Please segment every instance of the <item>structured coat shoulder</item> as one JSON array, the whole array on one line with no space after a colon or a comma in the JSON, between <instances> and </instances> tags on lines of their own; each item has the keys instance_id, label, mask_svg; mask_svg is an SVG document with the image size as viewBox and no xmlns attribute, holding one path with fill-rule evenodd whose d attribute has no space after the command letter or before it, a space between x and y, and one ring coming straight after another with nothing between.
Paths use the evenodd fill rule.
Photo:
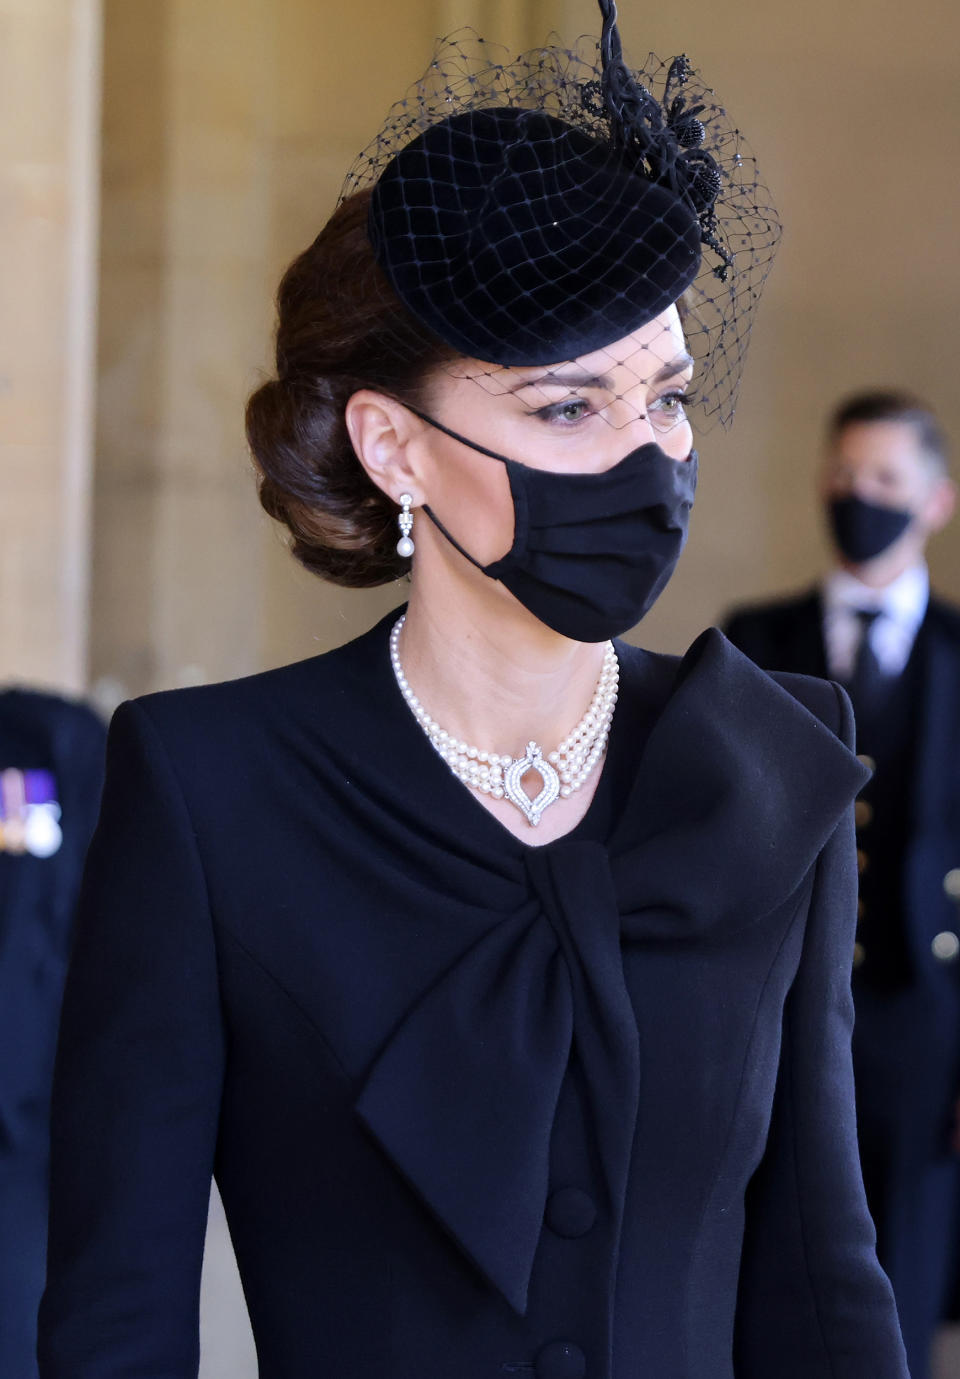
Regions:
<instances>
[{"instance_id":1,"label":"structured coat shoulder","mask_svg":"<svg viewBox=\"0 0 960 1379\"><path fill-rule=\"evenodd\" d=\"M405 706L389 670L389 621L329 655L235 683L145 698L120 708L111 730L105 803L89 861L63 1019L56 1080L50 1275L40 1318L42 1379L187 1379L197 1373L199 1279L211 1172L223 1195L265 1379L447 1379L637 1379L907 1379L889 1286L878 1266L857 1163L850 1056L850 972L856 885L850 805L865 775L852 753L849 703L833 685L762 673L713 630L680 661L620 646L622 693L597 794L578 828L544 847L527 847L504 829L445 768Z\"/></svg>"}]
</instances>

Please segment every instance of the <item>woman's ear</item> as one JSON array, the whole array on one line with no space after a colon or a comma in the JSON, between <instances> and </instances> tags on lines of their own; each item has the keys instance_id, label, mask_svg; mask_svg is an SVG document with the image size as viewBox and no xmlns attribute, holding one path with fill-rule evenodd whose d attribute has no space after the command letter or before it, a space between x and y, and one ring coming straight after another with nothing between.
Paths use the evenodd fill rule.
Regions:
<instances>
[{"instance_id":1,"label":"woman's ear","mask_svg":"<svg viewBox=\"0 0 960 1379\"><path fill-rule=\"evenodd\" d=\"M370 389L362 389L348 399L345 410L345 421L351 442L358 459L374 484L396 502L404 492L411 495L415 507L423 502L422 486L410 443L422 426L409 410L395 400Z\"/></svg>"}]
</instances>

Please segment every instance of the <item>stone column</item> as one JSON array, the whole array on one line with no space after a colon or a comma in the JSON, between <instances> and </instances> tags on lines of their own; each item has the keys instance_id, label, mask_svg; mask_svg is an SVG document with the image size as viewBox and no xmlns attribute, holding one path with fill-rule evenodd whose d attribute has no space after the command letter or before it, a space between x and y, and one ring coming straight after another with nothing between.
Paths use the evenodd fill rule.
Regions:
<instances>
[{"instance_id":1,"label":"stone column","mask_svg":"<svg viewBox=\"0 0 960 1379\"><path fill-rule=\"evenodd\" d=\"M101 0L0 0L0 244L0 460L0 677L80 690L86 679L89 534L98 188Z\"/></svg>"},{"instance_id":2,"label":"stone column","mask_svg":"<svg viewBox=\"0 0 960 1379\"><path fill-rule=\"evenodd\" d=\"M92 656L95 676L115 682L117 695L244 673L259 664L260 553L266 525L258 513L243 435L243 403L270 332L262 263L271 192L262 134L273 79L271 7L267 0L159 0L147 5L107 0L105 14L103 234Z\"/></svg>"}]
</instances>

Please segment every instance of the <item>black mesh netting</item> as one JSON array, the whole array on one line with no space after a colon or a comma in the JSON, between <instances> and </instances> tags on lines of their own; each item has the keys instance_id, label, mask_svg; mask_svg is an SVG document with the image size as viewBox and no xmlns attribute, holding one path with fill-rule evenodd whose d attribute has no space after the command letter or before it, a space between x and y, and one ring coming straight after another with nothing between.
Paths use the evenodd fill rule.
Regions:
<instances>
[{"instance_id":1,"label":"black mesh netting","mask_svg":"<svg viewBox=\"0 0 960 1379\"><path fill-rule=\"evenodd\" d=\"M676 414L695 396L697 418L731 420L754 312L780 236L780 224L752 152L718 100L683 57L664 63L652 55L633 73L622 64L615 27L606 22L601 44L583 38L573 50L553 42L515 58L467 30L440 42L425 76L393 107L382 130L353 163L340 198L371 187L370 233L380 270L415 320L458 352L457 368L493 392L515 392L517 369L538 366L532 386L550 407L588 405L618 427L659 402L663 384L681 375L684 346L693 360L693 383Z\"/></svg>"}]
</instances>

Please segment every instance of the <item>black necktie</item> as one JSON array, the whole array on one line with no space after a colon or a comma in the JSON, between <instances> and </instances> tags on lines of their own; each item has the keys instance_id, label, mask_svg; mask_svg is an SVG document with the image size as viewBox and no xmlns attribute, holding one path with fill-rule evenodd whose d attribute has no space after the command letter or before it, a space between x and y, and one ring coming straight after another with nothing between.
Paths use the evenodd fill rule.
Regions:
<instances>
[{"instance_id":1,"label":"black necktie","mask_svg":"<svg viewBox=\"0 0 960 1379\"><path fill-rule=\"evenodd\" d=\"M858 609L854 611L861 626L861 636L848 689L857 718L865 725L869 722L872 711L876 708L882 692L884 679L879 663L871 645L870 633L874 622L882 615L881 610Z\"/></svg>"}]
</instances>

